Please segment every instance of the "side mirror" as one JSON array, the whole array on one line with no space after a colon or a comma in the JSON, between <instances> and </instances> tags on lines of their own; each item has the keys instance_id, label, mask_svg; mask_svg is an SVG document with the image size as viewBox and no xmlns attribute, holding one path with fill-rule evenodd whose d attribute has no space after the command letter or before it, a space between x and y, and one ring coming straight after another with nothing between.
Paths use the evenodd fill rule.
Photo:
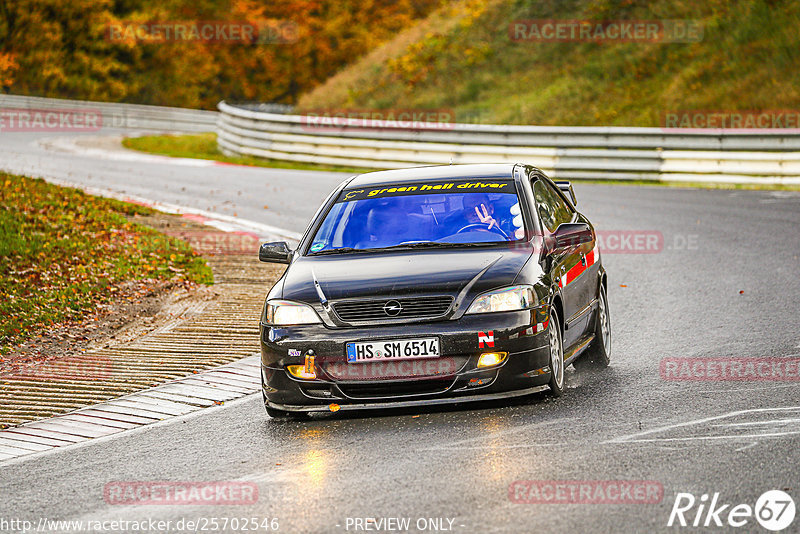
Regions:
<instances>
[{"instance_id":1,"label":"side mirror","mask_svg":"<svg viewBox=\"0 0 800 534\"><path fill-rule=\"evenodd\" d=\"M259 250L259 260L264 262L288 264L291 262L292 252L286 242L262 243Z\"/></svg>"},{"instance_id":2,"label":"side mirror","mask_svg":"<svg viewBox=\"0 0 800 534\"><path fill-rule=\"evenodd\" d=\"M591 228L587 223L562 223L558 227L553 235L554 242L553 245L555 251L560 251L575 247L585 243L591 242L594 238Z\"/></svg>"}]
</instances>

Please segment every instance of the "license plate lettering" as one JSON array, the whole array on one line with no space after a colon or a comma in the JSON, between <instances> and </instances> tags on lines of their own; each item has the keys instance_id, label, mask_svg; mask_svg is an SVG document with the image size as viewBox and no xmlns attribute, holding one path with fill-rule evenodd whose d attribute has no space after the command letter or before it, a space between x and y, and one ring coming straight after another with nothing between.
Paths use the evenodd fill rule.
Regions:
<instances>
[{"instance_id":1,"label":"license plate lettering","mask_svg":"<svg viewBox=\"0 0 800 534\"><path fill-rule=\"evenodd\" d=\"M347 363L359 363L371 361L391 359L409 359L436 358L440 355L438 338L425 338L419 339L392 341L360 342L346 343Z\"/></svg>"}]
</instances>

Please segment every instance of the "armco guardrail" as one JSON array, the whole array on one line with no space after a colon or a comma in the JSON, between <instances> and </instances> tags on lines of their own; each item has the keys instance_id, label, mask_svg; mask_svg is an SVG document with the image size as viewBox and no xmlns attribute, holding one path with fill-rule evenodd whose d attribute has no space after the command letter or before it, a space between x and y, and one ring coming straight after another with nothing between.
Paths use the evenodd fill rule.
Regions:
<instances>
[{"instance_id":1,"label":"armco guardrail","mask_svg":"<svg viewBox=\"0 0 800 534\"><path fill-rule=\"evenodd\" d=\"M220 102L217 129L219 149L230 155L245 155L282 160L370 168L396 168L432 164L494 162L523 162L536 165L555 178L572 179L647 180L695 182L760 183L800 183L800 135L796 131L778 132L610 127L554 127L453 124L444 129L440 123L415 124L413 129L402 123L382 122L380 127L371 127L357 120L337 128L320 128L315 118L253 110Z\"/></svg>"},{"instance_id":2,"label":"armco guardrail","mask_svg":"<svg viewBox=\"0 0 800 534\"><path fill-rule=\"evenodd\" d=\"M108 128L186 132L214 132L218 112L167 107L82 101L0 94L0 114L16 113L15 119L19 119L18 112L24 110L35 112L60 112L86 116L93 113L99 117L99 121L91 123L98 128ZM44 121L50 120L58 121L60 117L48 117L46 113L39 113L35 118ZM35 116L31 115L28 120L32 121Z\"/></svg>"}]
</instances>

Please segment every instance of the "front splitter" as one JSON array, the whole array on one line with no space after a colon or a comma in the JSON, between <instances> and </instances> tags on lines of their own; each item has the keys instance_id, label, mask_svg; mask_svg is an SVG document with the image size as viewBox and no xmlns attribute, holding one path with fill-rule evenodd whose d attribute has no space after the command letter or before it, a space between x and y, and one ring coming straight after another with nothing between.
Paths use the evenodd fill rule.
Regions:
<instances>
[{"instance_id":1,"label":"front splitter","mask_svg":"<svg viewBox=\"0 0 800 534\"><path fill-rule=\"evenodd\" d=\"M452 405L470 402L500 400L528 395L548 390L549 386L541 385L526 389L478 395L466 395L454 397L443 397L439 398L367 403L349 403L337 405L339 410L357 410L384 409L442 405ZM275 409L292 412L333 412L329 405L285 405L272 402L267 402L268 406Z\"/></svg>"}]
</instances>

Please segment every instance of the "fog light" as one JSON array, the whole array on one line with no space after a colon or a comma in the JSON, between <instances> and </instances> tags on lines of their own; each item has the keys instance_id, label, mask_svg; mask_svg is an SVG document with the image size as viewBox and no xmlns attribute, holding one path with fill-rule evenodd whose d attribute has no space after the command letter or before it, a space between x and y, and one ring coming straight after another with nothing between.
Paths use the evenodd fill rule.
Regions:
<instances>
[{"instance_id":1,"label":"fog light","mask_svg":"<svg viewBox=\"0 0 800 534\"><path fill-rule=\"evenodd\" d=\"M502 363L506 360L508 353L506 352L491 352L489 353L483 353L480 357L477 364L478 368L486 368L496 366Z\"/></svg>"},{"instance_id":2,"label":"fog light","mask_svg":"<svg viewBox=\"0 0 800 534\"><path fill-rule=\"evenodd\" d=\"M287 371L294 377L305 380L312 380L317 378L315 370L315 356L311 353L305 355L305 365L291 365L287 366Z\"/></svg>"}]
</instances>

